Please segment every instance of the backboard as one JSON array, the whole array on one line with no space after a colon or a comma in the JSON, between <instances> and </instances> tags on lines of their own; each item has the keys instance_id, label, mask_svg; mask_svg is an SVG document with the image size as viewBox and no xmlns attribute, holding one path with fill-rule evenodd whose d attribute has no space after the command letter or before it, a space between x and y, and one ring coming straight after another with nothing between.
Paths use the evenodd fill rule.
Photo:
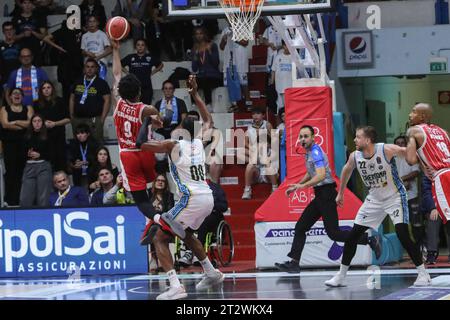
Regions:
<instances>
[{"instance_id":1,"label":"backboard","mask_svg":"<svg viewBox=\"0 0 450 320\"><path fill-rule=\"evenodd\" d=\"M218 0L165 0L165 8L168 18L192 18L201 19L205 17L211 17L219 18L225 16L224 9L222 9ZM265 0L261 15L286 15L299 14L329 11L334 10L335 6L335 0Z\"/></svg>"}]
</instances>

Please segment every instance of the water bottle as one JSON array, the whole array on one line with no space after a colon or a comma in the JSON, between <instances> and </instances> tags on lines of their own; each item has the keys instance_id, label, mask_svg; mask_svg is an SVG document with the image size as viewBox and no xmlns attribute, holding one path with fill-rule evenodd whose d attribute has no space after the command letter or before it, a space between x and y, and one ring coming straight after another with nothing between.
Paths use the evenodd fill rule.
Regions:
<instances>
[{"instance_id":1,"label":"water bottle","mask_svg":"<svg viewBox=\"0 0 450 320\"><path fill-rule=\"evenodd\" d=\"M4 5L3 15L4 17L8 17L9 15L9 9L7 4Z\"/></svg>"}]
</instances>

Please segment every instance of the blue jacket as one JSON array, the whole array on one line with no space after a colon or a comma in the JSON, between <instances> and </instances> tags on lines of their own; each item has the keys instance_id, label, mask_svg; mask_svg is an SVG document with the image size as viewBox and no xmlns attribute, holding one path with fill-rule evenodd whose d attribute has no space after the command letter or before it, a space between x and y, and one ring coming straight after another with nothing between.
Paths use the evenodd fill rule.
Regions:
<instances>
[{"instance_id":1,"label":"blue jacket","mask_svg":"<svg viewBox=\"0 0 450 320\"><path fill-rule=\"evenodd\" d=\"M69 192L62 202L62 207L72 207L89 206L89 197L86 190L80 187L76 186L71 186L71 188ZM58 192L53 192L50 194L49 201L49 205L54 208L56 202L58 198Z\"/></svg>"},{"instance_id":2,"label":"blue jacket","mask_svg":"<svg viewBox=\"0 0 450 320\"><path fill-rule=\"evenodd\" d=\"M104 192L103 189L100 188L93 192L90 203L91 206L101 206L105 205L103 203Z\"/></svg>"}]
</instances>

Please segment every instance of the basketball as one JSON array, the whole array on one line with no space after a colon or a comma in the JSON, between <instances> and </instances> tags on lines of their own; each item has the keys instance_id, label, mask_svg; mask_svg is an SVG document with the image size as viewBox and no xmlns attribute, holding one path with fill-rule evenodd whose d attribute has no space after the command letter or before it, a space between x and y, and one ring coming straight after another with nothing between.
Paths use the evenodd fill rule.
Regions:
<instances>
[{"instance_id":1,"label":"basketball","mask_svg":"<svg viewBox=\"0 0 450 320\"><path fill-rule=\"evenodd\" d=\"M114 40L120 40L125 39L128 35L130 31L130 26L127 20L123 17L119 16L116 16L111 18L107 21L106 28L106 32L109 37Z\"/></svg>"}]
</instances>

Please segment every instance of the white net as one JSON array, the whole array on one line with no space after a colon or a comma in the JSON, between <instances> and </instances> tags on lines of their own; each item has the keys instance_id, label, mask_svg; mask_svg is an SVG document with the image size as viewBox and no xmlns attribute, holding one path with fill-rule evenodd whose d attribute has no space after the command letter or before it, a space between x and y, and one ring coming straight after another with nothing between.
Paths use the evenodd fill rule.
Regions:
<instances>
[{"instance_id":1,"label":"white net","mask_svg":"<svg viewBox=\"0 0 450 320\"><path fill-rule=\"evenodd\" d=\"M262 8L265 0L219 0L220 4L224 10L226 16L231 26L233 32L232 39L233 41L250 40L254 40L253 28L261 13Z\"/></svg>"}]
</instances>

